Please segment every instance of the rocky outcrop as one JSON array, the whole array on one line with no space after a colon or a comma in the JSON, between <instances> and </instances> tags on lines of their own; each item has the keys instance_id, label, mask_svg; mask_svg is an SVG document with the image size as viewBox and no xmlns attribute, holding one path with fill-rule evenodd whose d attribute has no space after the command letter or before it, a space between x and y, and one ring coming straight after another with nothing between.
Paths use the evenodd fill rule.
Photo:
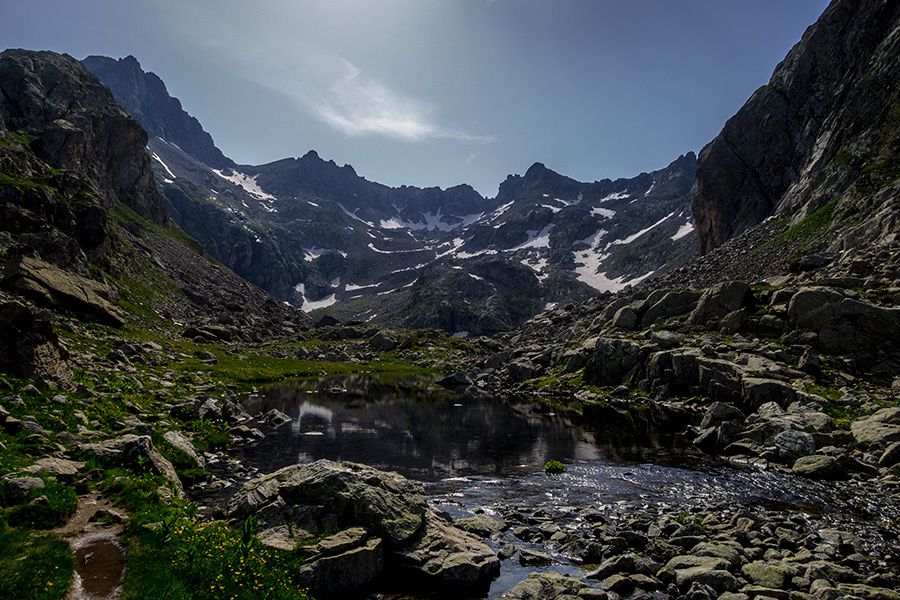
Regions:
<instances>
[{"instance_id":1,"label":"rocky outcrop","mask_svg":"<svg viewBox=\"0 0 900 600\"><path fill-rule=\"evenodd\" d=\"M410 584L427 588L469 591L485 588L499 572L499 561L491 549L472 535L456 527L426 505L422 485L399 476L359 464L320 460L308 464L291 466L250 481L229 501L229 514L236 517L257 516L264 530L260 536L265 540L275 540L279 547L291 548L305 536L314 536L337 531L342 533L321 542L311 550L314 560L305 576L311 583L329 581L333 574L360 564L366 575L359 573L345 583L355 588L364 587L380 574L383 542L385 577L401 578Z\"/></svg>"},{"instance_id":2,"label":"rocky outcrop","mask_svg":"<svg viewBox=\"0 0 900 600\"><path fill-rule=\"evenodd\" d=\"M28 257L21 257L8 263L1 283L5 288L25 296L42 305L76 313L109 325L120 326L125 323L125 314L118 305L116 292L106 284L64 270L39 259Z\"/></svg>"},{"instance_id":3,"label":"rocky outcrop","mask_svg":"<svg viewBox=\"0 0 900 600\"><path fill-rule=\"evenodd\" d=\"M0 54L0 120L10 131L22 131L34 138L29 145L39 157L55 168L72 170L82 173L94 183L109 208L119 201L155 222L162 223L167 219L164 205L155 185L149 159L145 152L147 137L140 125L118 106L109 90L75 59L62 53L7 50Z\"/></svg>"},{"instance_id":4,"label":"rocky outcrop","mask_svg":"<svg viewBox=\"0 0 900 600\"><path fill-rule=\"evenodd\" d=\"M890 200L894 193L878 194L881 188L894 186L898 137L897 103L900 99L900 65L897 30L900 19L900 5L891 0L834 0L777 68L768 84L758 89L700 154L692 205L702 252L706 253L775 213L795 223L833 199L837 202L836 221L857 220L839 239L831 238L830 247L857 245L896 234L897 208Z\"/></svg>"}]
</instances>

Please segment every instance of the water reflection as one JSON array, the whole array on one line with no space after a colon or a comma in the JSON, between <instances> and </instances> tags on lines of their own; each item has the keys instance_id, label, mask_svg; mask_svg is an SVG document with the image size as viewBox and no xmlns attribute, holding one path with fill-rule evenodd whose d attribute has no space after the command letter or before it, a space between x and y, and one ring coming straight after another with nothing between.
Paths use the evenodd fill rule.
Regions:
<instances>
[{"instance_id":1,"label":"water reflection","mask_svg":"<svg viewBox=\"0 0 900 600\"><path fill-rule=\"evenodd\" d=\"M597 457L598 451L591 441L562 420L531 415L520 407L459 396L435 385L430 378L411 378L389 381L369 376L355 376L349 378L312 380L271 387L245 401L245 405L252 414L276 408L290 416L291 423L270 431L262 443L241 451L249 461L265 471L296 463L323 458L361 462L427 481L463 474L504 475L541 465L550 458L588 459Z\"/></svg>"}]
</instances>

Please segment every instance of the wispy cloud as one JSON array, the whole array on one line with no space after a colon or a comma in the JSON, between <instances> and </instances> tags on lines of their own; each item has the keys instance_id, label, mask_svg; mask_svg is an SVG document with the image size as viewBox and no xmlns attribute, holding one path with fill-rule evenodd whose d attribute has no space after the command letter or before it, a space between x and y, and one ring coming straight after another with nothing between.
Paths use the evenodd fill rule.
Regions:
<instances>
[{"instance_id":1,"label":"wispy cloud","mask_svg":"<svg viewBox=\"0 0 900 600\"><path fill-rule=\"evenodd\" d=\"M342 58L338 58L330 69L329 80L318 90L305 92L303 100L314 117L348 136L381 135L411 142L440 138L484 142L494 141L491 136L478 135L466 131L445 126L436 121L433 106L397 91L377 80L366 76L353 64Z\"/></svg>"}]
</instances>

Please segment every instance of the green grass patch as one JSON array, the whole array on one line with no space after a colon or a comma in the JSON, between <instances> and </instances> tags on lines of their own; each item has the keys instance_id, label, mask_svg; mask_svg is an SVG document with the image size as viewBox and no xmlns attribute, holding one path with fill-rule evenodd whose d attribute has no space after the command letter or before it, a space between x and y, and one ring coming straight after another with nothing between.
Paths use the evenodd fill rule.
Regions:
<instances>
[{"instance_id":1,"label":"green grass patch","mask_svg":"<svg viewBox=\"0 0 900 600\"><path fill-rule=\"evenodd\" d=\"M12 529L0 520L0 598L28 600L59 600L65 596L74 570L74 558L66 542L53 535L36 534L26 530Z\"/></svg>"},{"instance_id":2,"label":"green grass patch","mask_svg":"<svg viewBox=\"0 0 900 600\"><path fill-rule=\"evenodd\" d=\"M546 474L551 475L557 475L565 473L567 469L566 465L561 462L557 460L548 460L544 465L543 469Z\"/></svg>"},{"instance_id":3,"label":"green grass patch","mask_svg":"<svg viewBox=\"0 0 900 600\"><path fill-rule=\"evenodd\" d=\"M837 205L837 199L834 199L817 209L800 222L777 235L775 241L780 244L785 245L797 243L802 243L807 244L822 236L827 232L833 221L834 212Z\"/></svg>"}]
</instances>

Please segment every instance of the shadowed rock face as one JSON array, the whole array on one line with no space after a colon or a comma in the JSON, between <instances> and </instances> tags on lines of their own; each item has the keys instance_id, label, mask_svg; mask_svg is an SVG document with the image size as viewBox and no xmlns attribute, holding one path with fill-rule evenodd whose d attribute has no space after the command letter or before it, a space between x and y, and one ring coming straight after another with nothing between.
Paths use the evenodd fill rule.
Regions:
<instances>
[{"instance_id":1,"label":"shadowed rock face","mask_svg":"<svg viewBox=\"0 0 900 600\"><path fill-rule=\"evenodd\" d=\"M891 165L881 162L896 156L900 67L900 50L896 32L900 15L900 3L892 0L835 0L776 69L769 83L757 90L700 154L692 205L703 254L775 213L785 215L796 221L836 197L842 196L836 216L839 220L852 204L859 206L856 195L870 196L892 180L883 177ZM875 239L884 229L885 218L876 206L867 206L867 218L878 221L869 227Z\"/></svg>"},{"instance_id":2,"label":"shadowed rock face","mask_svg":"<svg viewBox=\"0 0 900 600\"><path fill-rule=\"evenodd\" d=\"M30 148L53 168L79 171L97 186L107 208L119 200L143 216L158 223L164 223L167 219L164 204L156 189L149 159L145 152L147 136L138 123L116 104L110 92L73 57L56 53L9 50L0 53L0 122L11 131L20 131L33 138Z\"/></svg>"}]
</instances>

